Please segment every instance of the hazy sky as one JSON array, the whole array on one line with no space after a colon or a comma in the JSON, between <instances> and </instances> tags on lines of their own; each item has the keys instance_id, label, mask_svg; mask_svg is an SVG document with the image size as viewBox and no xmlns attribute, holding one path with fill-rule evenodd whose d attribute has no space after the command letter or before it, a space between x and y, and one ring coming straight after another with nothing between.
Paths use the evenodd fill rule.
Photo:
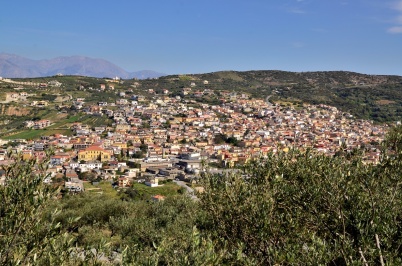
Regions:
<instances>
[{"instance_id":1,"label":"hazy sky","mask_svg":"<svg viewBox=\"0 0 402 266\"><path fill-rule=\"evenodd\" d=\"M80 55L108 60L129 71L149 69L169 74L210 72L222 70L278 70L301 71L345 70L371 74L391 74L402 75L402 0L196 0L64 0L14 0L2 2L0 16L0 52L17 54L34 59L47 59L59 56Z\"/></svg>"}]
</instances>

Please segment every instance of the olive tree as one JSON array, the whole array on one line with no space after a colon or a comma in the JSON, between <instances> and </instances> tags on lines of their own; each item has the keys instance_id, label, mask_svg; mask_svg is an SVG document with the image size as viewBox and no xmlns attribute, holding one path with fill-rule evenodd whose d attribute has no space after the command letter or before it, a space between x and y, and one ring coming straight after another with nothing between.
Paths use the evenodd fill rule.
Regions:
<instances>
[{"instance_id":1,"label":"olive tree","mask_svg":"<svg viewBox=\"0 0 402 266\"><path fill-rule=\"evenodd\" d=\"M402 155L382 156L379 165L365 164L361 156L349 158L341 157L335 158L309 151L302 152L294 150L287 153L272 154L265 158L261 158L248 164L241 173L237 172L230 174L207 176L204 180L205 193L200 196L201 209L205 210L205 219L200 226L209 231L217 246L228 248L228 259L232 264L239 261L238 250L242 251L240 258L249 258L250 264L271 265L294 264L298 265L315 264L349 265L354 264L402 264Z\"/></svg>"},{"instance_id":2,"label":"olive tree","mask_svg":"<svg viewBox=\"0 0 402 266\"><path fill-rule=\"evenodd\" d=\"M13 156L14 163L8 166L4 166L5 176L5 184L0 186L0 265L7 265L57 264L62 264L68 260L73 246L73 238L61 229L60 224L55 222L55 218L60 211L54 210L49 213L46 211L47 203L57 197L58 191L43 182L46 175L45 163L38 164L35 160L24 161L20 156Z\"/></svg>"}]
</instances>

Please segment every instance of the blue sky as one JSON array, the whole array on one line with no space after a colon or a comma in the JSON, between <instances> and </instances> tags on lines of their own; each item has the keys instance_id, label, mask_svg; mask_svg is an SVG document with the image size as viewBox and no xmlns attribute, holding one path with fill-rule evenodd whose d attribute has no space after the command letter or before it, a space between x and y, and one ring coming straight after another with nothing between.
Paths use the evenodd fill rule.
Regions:
<instances>
[{"instance_id":1,"label":"blue sky","mask_svg":"<svg viewBox=\"0 0 402 266\"><path fill-rule=\"evenodd\" d=\"M201 0L118 0L114 1L94 0L71 0L67 1L49 0L15 0L2 2L0 18L0 52L16 54L34 59L47 59L59 56L80 55L108 60L129 71L152 70L169 74L210 72L224 70L272 70L305 71L345 70L371 74L389 74L402 75L402 0Z\"/></svg>"}]
</instances>

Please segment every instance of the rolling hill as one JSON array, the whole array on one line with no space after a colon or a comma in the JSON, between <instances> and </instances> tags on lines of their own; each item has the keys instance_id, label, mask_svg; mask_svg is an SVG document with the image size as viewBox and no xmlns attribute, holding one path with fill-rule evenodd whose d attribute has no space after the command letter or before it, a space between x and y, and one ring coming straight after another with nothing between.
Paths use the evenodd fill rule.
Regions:
<instances>
[{"instance_id":1,"label":"rolling hill","mask_svg":"<svg viewBox=\"0 0 402 266\"><path fill-rule=\"evenodd\" d=\"M180 96L186 100L192 100L214 104L221 104L221 92L226 91L237 93L245 93L254 98L265 98L269 96L270 101L286 104L293 103L301 107L302 103L323 104L334 106L343 111L352 114L357 118L373 120L379 122L402 121L402 77L389 75L369 75L344 71L292 72L272 70L238 72L234 71L225 71L201 74L174 75L162 76L158 78L134 80L128 79L114 86L119 91L125 91L126 95L135 94L141 94L153 97L151 90L161 94L163 89L167 89L170 96ZM41 78L16 79L20 81L30 81L38 83L47 82L56 79L62 83L65 90L71 93L77 93L83 97L97 101L114 101L116 97L115 91L100 94L95 91L78 91L78 87L95 88L108 81L102 78L74 76L53 77ZM191 93L185 96L182 94L183 88L191 88ZM206 92L203 97L194 97L194 92ZM8 90L12 90L11 86L3 83L5 89L8 85ZM143 77L148 76L144 72ZM207 93L212 91L216 93Z\"/></svg>"},{"instance_id":2,"label":"rolling hill","mask_svg":"<svg viewBox=\"0 0 402 266\"><path fill-rule=\"evenodd\" d=\"M281 101L302 102L314 104L325 104L337 107L341 110L349 112L359 118L370 119L380 122L402 120L402 77L389 75L369 75L352 72L342 71L298 72L293 72L270 70L272 71L248 71L244 72L228 71L191 75L177 75L163 76L156 80L142 80L140 84L142 89L166 88L175 93L180 92L182 88L192 85L194 90L202 90L206 89L234 91L247 93L256 98L271 96L270 101Z\"/></svg>"}]
</instances>

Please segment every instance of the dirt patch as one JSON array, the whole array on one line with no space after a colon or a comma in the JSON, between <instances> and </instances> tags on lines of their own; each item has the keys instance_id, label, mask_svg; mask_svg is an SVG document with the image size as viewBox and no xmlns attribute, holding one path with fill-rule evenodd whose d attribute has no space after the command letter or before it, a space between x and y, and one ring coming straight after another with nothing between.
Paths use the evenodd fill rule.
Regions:
<instances>
[{"instance_id":1,"label":"dirt patch","mask_svg":"<svg viewBox=\"0 0 402 266\"><path fill-rule=\"evenodd\" d=\"M46 117L46 119L48 119L54 122L55 123L61 122L67 118L68 114L60 113L56 114L55 114L51 116Z\"/></svg>"},{"instance_id":2,"label":"dirt patch","mask_svg":"<svg viewBox=\"0 0 402 266\"><path fill-rule=\"evenodd\" d=\"M70 96L57 96L55 100L53 101L56 102L61 102L68 101L70 100Z\"/></svg>"},{"instance_id":3,"label":"dirt patch","mask_svg":"<svg viewBox=\"0 0 402 266\"><path fill-rule=\"evenodd\" d=\"M1 109L1 110L2 115L13 116L11 115L20 116L24 116L29 114L30 112L30 110L26 108L20 107L11 106L7 107L4 107L4 104Z\"/></svg>"},{"instance_id":4,"label":"dirt patch","mask_svg":"<svg viewBox=\"0 0 402 266\"><path fill-rule=\"evenodd\" d=\"M395 102L396 101L386 100L379 100L375 102L379 105L385 105L394 104Z\"/></svg>"}]
</instances>

